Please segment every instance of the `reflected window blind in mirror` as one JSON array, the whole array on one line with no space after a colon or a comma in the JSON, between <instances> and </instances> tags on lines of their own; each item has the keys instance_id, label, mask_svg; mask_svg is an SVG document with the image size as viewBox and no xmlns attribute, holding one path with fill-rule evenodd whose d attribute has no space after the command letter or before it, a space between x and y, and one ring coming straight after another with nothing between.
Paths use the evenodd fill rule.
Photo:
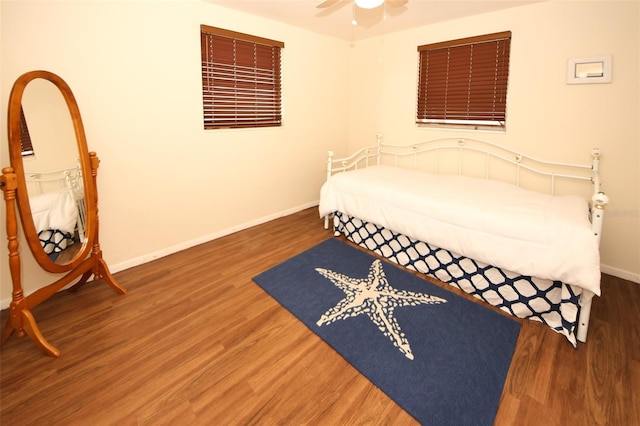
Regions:
<instances>
[{"instance_id":1,"label":"reflected window blind in mirror","mask_svg":"<svg viewBox=\"0 0 640 426\"><path fill-rule=\"evenodd\" d=\"M20 109L20 137L22 156L35 155L31 139L27 124L22 107Z\"/></svg>"}]
</instances>

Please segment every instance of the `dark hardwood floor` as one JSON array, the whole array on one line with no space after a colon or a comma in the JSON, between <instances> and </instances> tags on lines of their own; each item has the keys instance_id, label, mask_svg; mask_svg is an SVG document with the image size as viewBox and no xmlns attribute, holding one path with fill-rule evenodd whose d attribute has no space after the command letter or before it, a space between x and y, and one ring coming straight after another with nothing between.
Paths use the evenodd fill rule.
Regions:
<instances>
[{"instance_id":1,"label":"dark hardwood floor","mask_svg":"<svg viewBox=\"0 0 640 426\"><path fill-rule=\"evenodd\" d=\"M252 277L332 236L324 230L315 207L116 274L117 281L129 291L121 296L99 281L74 292L61 292L33 310L44 337L62 352L57 360L43 355L28 338L11 337L1 350L1 425L123 425L346 424L415 424L414 420L252 281ZM640 425L640 285L603 274L602 297L594 299L588 341L574 349L564 338L541 324L526 320L523 324L496 419L495 425ZM0 316L4 325L6 309Z\"/></svg>"}]
</instances>

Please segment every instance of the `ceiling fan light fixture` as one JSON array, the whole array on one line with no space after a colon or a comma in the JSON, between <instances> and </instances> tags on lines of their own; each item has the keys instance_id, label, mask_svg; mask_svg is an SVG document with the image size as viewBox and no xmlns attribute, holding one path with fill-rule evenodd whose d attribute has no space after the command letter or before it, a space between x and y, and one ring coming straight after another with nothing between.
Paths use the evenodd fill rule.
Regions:
<instances>
[{"instance_id":1,"label":"ceiling fan light fixture","mask_svg":"<svg viewBox=\"0 0 640 426\"><path fill-rule=\"evenodd\" d=\"M355 4L359 7L365 9L372 9L377 7L383 4L385 0L355 0Z\"/></svg>"}]
</instances>

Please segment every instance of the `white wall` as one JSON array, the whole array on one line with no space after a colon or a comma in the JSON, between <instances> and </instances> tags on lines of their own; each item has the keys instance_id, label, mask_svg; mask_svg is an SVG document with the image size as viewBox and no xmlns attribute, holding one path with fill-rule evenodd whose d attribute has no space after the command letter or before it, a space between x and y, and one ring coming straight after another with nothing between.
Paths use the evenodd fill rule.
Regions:
<instances>
[{"instance_id":1,"label":"white wall","mask_svg":"<svg viewBox=\"0 0 640 426\"><path fill-rule=\"evenodd\" d=\"M58 74L71 86L80 108L90 150L96 151L101 161L98 180L102 250L113 272L209 239L316 204L325 174L326 151L346 142L349 47L348 43L275 22L227 10L199 0L189 1L79 1L3 1L0 5L1 44L0 115L5 120L10 89L16 78L27 70L44 69ZM202 117L200 55L200 23L278 40L285 43L282 60L284 125L280 128L244 130L203 131ZM27 294L53 280L53 275L40 272L21 236L23 286ZM3 202L0 232L0 298L4 309L11 299L11 279L8 270L5 221L6 209ZM3 122L0 143L0 166L9 166L6 127Z\"/></svg>"},{"instance_id":2,"label":"white wall","mask_svg":"<svg viewBox=\"0 0 640 426\"><path fill-rule=\"evenodd\" d=\"M382 133L387 142L409 142L429 139L433 137L463 135L497 142L539 158L590 164L592 147L602 149L601 169L602 188L612 200L606 211L601 244L601 259L603 272L640 282L640 84L639 56L640 52L640 3L636 1L558 1L553 0L382 36L358 43L353 51L352 66L349 150L375 143L375 133ZM506 133L493 132L438 130L417 127L414 122L417 72L417 45L497 32L512 30ZM613 80L611 84L566 85L566 71L568 58L609 55L613 55Z\"/></svg>"}]
</instances>

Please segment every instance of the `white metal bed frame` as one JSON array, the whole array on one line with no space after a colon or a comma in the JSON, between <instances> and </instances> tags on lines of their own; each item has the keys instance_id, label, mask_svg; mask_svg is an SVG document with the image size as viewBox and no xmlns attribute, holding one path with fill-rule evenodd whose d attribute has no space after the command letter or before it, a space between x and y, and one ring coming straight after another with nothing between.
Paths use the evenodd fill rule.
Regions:
<instances>
[{"instance_id":1,"label":"white metal bed frame","mask_svg":"<svg viewBox=\"0 0 640 426\"><path fill-rule=\"evenodd\" d=\"M365 167L382 164L382 159L386 157L391 158L393 165L398 166L400 159L405 158L413 159L412 168L417 168L419 155L434 153L435 157L431 172L438 174L440 152L457 151L458 157L457 174L465 175L463 164L464 152L484 153L484 179L490 179L490 165L492 158L515 168L514 185L521 186L521 171L525 170L537 175L549 177L550 183L549 194L555 194L557 179L565 179L590 182L593 186L590 199L591 229L598 242L600 241L605 208L610 199L601 190L599 167L601 151L595 147L591 153L591 164L577 164L540 160L494 143L471 138L441 138L405 145L385 144L382 140L382 135L378 134L376 147L364 147L347 157L334 159L334 151L328 151L326 174L327 180L334 174ZM594 294L585 289L580 298L580 312L576 334L577 339L582 342L586 341L592 301ZM329 226L329 215L323 219L326 230Z\"/></svg>"},{"instance_id":2,"label":"white metal bed frame","mask_svg":"<svg viewBox=\"0 0 640 426\"><path fill-rule=\"evenodd\" d=\"M25 175L29 193L34 195L53 190L62 190L66 189L76 204L78 235L81 243L85 241L86 211L82 173L80 166L76 167L43 172L37 171L27 172Z\"/></svg>"}]
</instances>

